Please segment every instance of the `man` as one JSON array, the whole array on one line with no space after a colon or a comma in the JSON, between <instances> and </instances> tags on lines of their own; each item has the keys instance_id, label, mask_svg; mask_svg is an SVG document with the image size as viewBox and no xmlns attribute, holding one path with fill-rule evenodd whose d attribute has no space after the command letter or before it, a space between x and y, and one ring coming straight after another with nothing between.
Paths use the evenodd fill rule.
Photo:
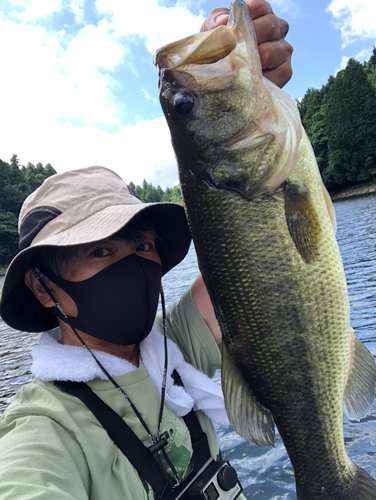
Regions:
<instances>
[{"instance_id":1,"label":"man","mask_svg":"<svg viewBox=\"0 0 376 500\"><path fill-rule=\"evenodd\" d=\"M70 391L85 382L91 393L109 406L130 428L144 448L149 448L160 468L163 483L177 485L194 469L195 432L205 431L207 452L215 461L220 453L211 420L226 424L223 400L218 387L209 378L220 365L220 333L208 295L200 276L179 301L169 307L164 320L158 316L153 327L160 289L161 277L183 259L189 249L190 237L182 206L171 204L143 204L115 173L102 167L92 167L52 176L25 201L19 217L20 251L9 267L3 286L0 308L2 319L16 329L33 332L51 331L43 334L39 344L33 351L32 373L37 380L20 390L0 421L0 499L47 498L62 499L153 499L152 480L128 454L130 446L120 449L116 426L101 424L95 411ZM264 71L276 84L283 85L291 76L291 47L283 40L288 28L285 22L274 15L268 3L260 0L249 3L250 13L254 19ZM209 29L226 22L227 11L218 9L212 12L202 29ZM163 336L164 329L168 336L168 367L166 371ZM193 413L200 426L185 419Z\"/></svg>"}]
</instances>

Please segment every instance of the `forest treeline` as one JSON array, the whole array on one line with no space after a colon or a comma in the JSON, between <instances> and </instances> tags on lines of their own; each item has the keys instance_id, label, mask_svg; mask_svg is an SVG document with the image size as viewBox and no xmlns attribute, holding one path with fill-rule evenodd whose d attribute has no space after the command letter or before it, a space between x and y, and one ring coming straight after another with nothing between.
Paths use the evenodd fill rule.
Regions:
<instances>
[{"instance_id":1,"label":"forest treeline","mask_svg":"<svg viewBox=\"0 0 376 500\"><path fill-rule=\"evenodd\" d=\"M376 174L376 46L369 61L362 63L350 58L345 69L330 77L327 83L320 90L309 88L301 101L297 102L302 121L314 150L324 184L331 191L362 182L375 180Z\"/></svg>"},{"instance_id":2,"label":"forest treeline","mask_svg":"<svg viewBox=\"0 0 376 500\"><path fill-rule=\"evenodd\" d=\"M48 163L44 167L42 163L33 164L29 162L26 166L21 166L17 155L13 155L9 163L0 160L0 267L6 266L18 251L18 231L17 227L19 211L23 202L28 195L41 185L46 178L56 173L55 169Z\"/></svg>"},{"instance_id":3,"label":"forest treeline","mask_svg":"<svg viewBox=\"0 0 376 500\"><path fill-rule=\"evenodd\" d=\"M149 183L144 179L142 186L136 185L132 182L129 183L129 186L139 195L141 199L144 203L159 202L172 202L182 204L182 199L181 192L179 186L175 186L172 188L168 188L164 191L159 185L156 187Z\"/></svg>"}]
</instances>

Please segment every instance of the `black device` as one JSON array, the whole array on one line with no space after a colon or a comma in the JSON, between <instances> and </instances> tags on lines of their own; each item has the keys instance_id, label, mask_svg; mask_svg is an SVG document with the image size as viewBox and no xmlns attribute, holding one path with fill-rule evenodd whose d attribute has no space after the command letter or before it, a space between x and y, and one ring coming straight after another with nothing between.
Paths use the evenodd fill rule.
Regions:
<instances>
[{"instance_id":1,"label":"black device","mask_svg":"<svg viewBox=\"0 0 376 500\"><path fill-rule=\"evenodd\" d=\"M238 480L236 470L227 461L210 459L201 470L199 470L195 477L191 479L185 489L174 498L177 500L234 500L239 496L243 489ZM182 483L183 484L189 479L189 475Z\"/></svg>"}]
</instances>

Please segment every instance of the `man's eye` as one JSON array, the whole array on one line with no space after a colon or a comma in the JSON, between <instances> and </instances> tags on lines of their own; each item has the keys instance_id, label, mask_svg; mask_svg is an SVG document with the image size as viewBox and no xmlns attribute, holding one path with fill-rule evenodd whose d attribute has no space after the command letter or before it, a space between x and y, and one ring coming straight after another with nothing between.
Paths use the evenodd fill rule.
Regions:
<instances>
[{"instance_id":1,"label":"man's eye","mask_svg":"<svg viewBox=\"0 0 376 500\"><path fill-rule=\"evenodd\" d=\"M153 249L153 244L145 242L141 243L140 243L137 248L138 251L148 251Z\"/></svg>"},{"instance_id":2,"label":"man's eye","mask_svg":"<svg viewBox=\"0 0 376 500\"><path fill-rule=\"evenodd\" d=\"M92 256L97 257L104 257L110 254L110 250L106 248L97 248L99 249L95 249L91 254Z\"/></svg>"}]
</instances>

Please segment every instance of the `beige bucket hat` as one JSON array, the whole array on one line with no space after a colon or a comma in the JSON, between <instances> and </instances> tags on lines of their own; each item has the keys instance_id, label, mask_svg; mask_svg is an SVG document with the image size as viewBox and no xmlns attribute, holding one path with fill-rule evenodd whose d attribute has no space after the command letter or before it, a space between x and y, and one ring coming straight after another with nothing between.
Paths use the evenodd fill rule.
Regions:
<instances>
[{"instance_id":1,"label":"beige bucket hat","mask_svg":"<svg viewBox=\"0 0 376 500\"><path fill-rule=\"evenodd\" d=\"M126 183L114 172L103 167L95 166L54 175L46 179L42 185L25 200L19 216L19 252L9 266L4 280L0 301L0 315L5 323L15 329L30 332L40 332L53 328L58 325L56 317L40 304L24 282L24 273L32 265L33 261L42 247L67 246L88 243L106 238L114 234L128 223L139 213L145 214L158 234L157 248L162 264L162 275L166 273L184 259L189 249L191 238L183 207L173 203L143 203Z\"/></svg>"}]
</instances>

